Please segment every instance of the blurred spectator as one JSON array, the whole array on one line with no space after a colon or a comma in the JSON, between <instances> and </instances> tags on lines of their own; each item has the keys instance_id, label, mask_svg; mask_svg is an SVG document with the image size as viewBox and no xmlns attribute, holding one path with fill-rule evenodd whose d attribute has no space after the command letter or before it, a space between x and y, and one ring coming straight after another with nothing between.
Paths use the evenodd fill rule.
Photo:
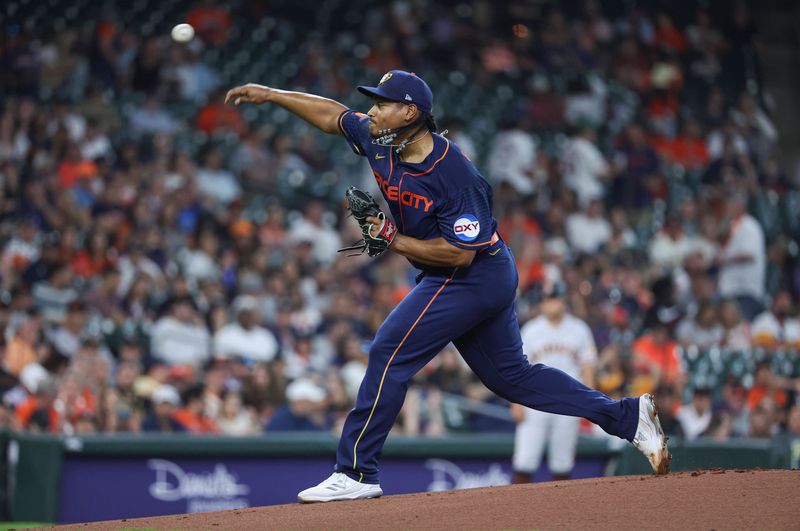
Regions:
<instances>
[{"instance_id":1,"label":"blurred spectator","mask_svg":"<svg viewBox=\"0 0 800 531\"><path fill-rule=\"evenodd\" d=\"M764 234L760 224L746 212L746 198L740 194L735 194L728 199L727 208L727 234L717 259L720 271L718 282L719 292L722 297L736 299L745 318L750 321L761 311L765 286L765 275L766 253Z\"/></svg>"},{"instance_id":2,"label":"blurred spectator","mask_svg":"<svg viewBox=\"0 0 800 531\"><path fill-rule=\"evenodd\" d=\"M202 164L197 170L195 175L198 192L211 202L218 202L226 206L241 196L242 190L234 175L223 167L223 160L220 151L213 147L209 147L202 158Z\"/></svg>"},{"instance_id":3,"label":"blurred spectator","mask_svg":"<svg viewBox=\"0 0 800 531\"><path fill-rule=\"evenodd\" d=\"M28 397L16 407L16 416L21 426L35 433L58 433L60 429L60 417L55 405L58 389L55 381L51 377L47 376L40 379Z\"/></svg>"},{"instance_id":4,"label":"blurred spectator","mask_svg":"<svg viewBox=\"0 0 800 531\"><path fill-rule=\"evenodd\" d=\"M776 157L770 156L764 163L758 178L758 183L760 186L778 193L784 193L792 188L789 178L784 171Z\"/></svg>"},{"instance_id":5,"label":"blurred spectator","mask_svg":"<svg viewBox=\"0 0 800 531\"><path fill-rule=\"evenodd\" d=\"M771 147L778 140L778 132L766 113L758 107L751 94L743 92L739 97L738 105L731 110L731 119L746 133L751 152L755 153L761 160L765 159Z\"/></svg>"},{"instance_id":6,"label":"blurred spectator","mask_svg":"<svg viewBox=\"0 0 800 531\"><path fill-rule=\"evenodd\" d=\"M678 325L676 332L678 340L682 347L695 346L703 351L720 345L723 339L723 327L718 323L717 308L713 303L705 301L699 305L696 315L692 319L686 318Z\"/></svg>"},{"instance_id":7,"label":"blurred spectator","mask_svg":"<svg viewBox=\"0 0 800 531\"><path fill-rule=\"evenodd\" d=\"M233 391L229 391L224 394L220 411L216 421L222 434L241 437L257 435L261 430L256 418L254 411L249 407L243 406L242 397L240 393Z\"/></svg>"},{"instance_id":8,"label":"blurred spectator","mask_svg":"<svg viewBox=\"0 0 800 531\"><path fill-rule=\"evenodd\" d=\"M119 272L115 269L109 269L101 272L101 278L97 281L95 286L85 293L83 300L87 306L91 307L103 317L108 318L121 306L122 300L118 295L121 278Z\"/></svg>"},{"instance_id":9,"label":"blurred spectator","mask_svg":"<svg viewBox=\"0 0 800 531\"><path fill-rule=\"evenodd\" d=\"M181 99L188 100L200 104L204 103L209 93L217 88L220 82L218 73L209 65L202 61L198 47L190 45L173 45L169 51L169 62L164 69L164 78L174 83L177 87L178 94Z\"/></svg>"},{"instance_id":10,"label":"blurred spectator","mask_svg":"<svg viewBox=\"0 0 800 531\"><path fill-rule=\"evenodd\" d=\"M566 230L569 243L579 252L590 254L596 252L602 245L608 241L612 234L611 225L603 214L603 207L601 201L597 199L591 199L583 212L577 212L569 216L566 221Z\"/></svg>"},{"instance_id":11,"label":"blurred spectator","mask_svg":"<svg viewBox=\"0 0 800 531\"><path fill-rule=\"evenodd\" d=\"M432 437L442 436L446 430L444 419L442 413L442 404L443 400L441 391L437 388L430 386L411 385L406 395L398 421L400 425L400 432L407 436L418 436L422 435Z\"/></svg>"},{"instance_id":12,"label":"blurred spectator","mask_svg":"<svg viewBox=\"0 0 800 531\"><path fill-rule=\"evenodd\" d=\"M140 430L141 418L141 401L135 392L134 385L139 373L138 366L131 362L124 362L117 365L114 388L106 389L102 407L104 420L103 431L116 432L136 432Z\"/></svg>"},{"instance_id":13,"label":"blurred spectator","mask_svg":"<svg viewBox=\"0 0 800 531\"><path fill-rule=\"evenodd\" d=\"M725 440L732 437L742 437L747 436L749 429L749 411L747 403L747 392L741 382L734 378L729 377L723 386L721 400L715 403L713 407L715 420L713 419L709 434L719 440ZM716 426L713 424L716 419Z\"/></svg>"},{"instance_id":14,"label":"blurred spectator","mask_svg":"<svg viewBox=\"0 0 800 531\"><path fill-rule=\"evenodd\" d=\"M37 315L32 315L25 318L18 325L13 337L9 343L5 351L4 362L4 369L14 376L20 376L25 367L31 364L35 364L43 361L37 350L39 345L38 340L41 324L41 318Z\"/></svg>"},{"instance_id":15,"label":"blurred spectator","mask_svg":"<svg viewBox=\"0 0 800 531\"><path fill-rule=\"evenodd\" d=\"M666 12L660 12L657 17L657 28L655 33L654 44L661 49L668 50L679 53L684 53L687 48L687 43L683 34L679 29L675 27L671 18Z\"/></svg>"},{"instance_id":16,"label":"blurred spectator","mask_svg":"<svg viewBox=\"0 0 800 531\"><path fill-rule=\"evenodd\" d=\"M651 262L655 265L668 269L672 269L678 267L683 264L684 260L692 250L692 241L684 234L680 219L677 214L672 214L667 217L666 222L660 231L654 237L650 242L649 255Z\"/></svg>"},{"instance_id":17,"label":"blurred spectator","mask_svg":"<svg viewBox=\"0 0 800 531\"><path fill-rule=\"evenodd\" d=\"M242 188L246 191L260 193L275 194L277 190L272 154L265 145L267 139L264 131L248 132L241 140L238 146L231 156L228 165L233 172L240 177Z\"/></svg>"},{"instance_id":18,"label":"blurred spectator","mask_svg":"<svg viewBox=\"0 0 800 531\"><path fill-rule=\"evenodd\" d=\"M524 130L519 120L515 118L506 120L501 126L501 131L495 136L491 146L487 166L489 175L495 184L507 183L517 193L524 196L532 194L534 190L533 174L535 169L536 157L536 145L531 135Z\"/></svg>"},{"instance_id":19,"label":"blurred spectator","mask_svg":"<svg viewBox=\"0 0 800 531\"><path fill-rule=\"evenodd\" d=\"M770 439L775 433L776 426L773 422L773 407L772 402L768 400L752 409L749 416L750 424L748 436L752 438L765 439Z\"/></svg>"},{"instance_id":20,"label":"blurred spectator","mask_svg":"<svg viewBox=\"0 0 800 531\"><path fill-rule=\"evenodd\" d=\"M221 271L215 259L219 251L219 238L210 230L205 230L194 238L188 241L187 246L183 251L179 257L183 271L188 280L196 281L219 278Z\"/></svg>"},{"instance_id":21,"label":"blurred spectator","mask_svg":"<svg viewBox=\"0 0 800 531\"><path fill-rule=\"evenodd\" d=\"M735 160L737 156L746 155L748 151L747 143L745 138L741 133L735 122L728 118L723 121L720 127L710 132L707 139L708 151L712 164L707 171L712 172L715 164L719 163L721 159L725 158L731 162Z\"/></svg>"},{"instance_id":22,"label":"blurred spectator","mask_svg":"<svg viewBox=\"0 0 800 531\"><path fill-rule=\"evenodd\" d=\"M33 285L32 294L36 308L40 311L45 322L54 323L63 322L68 305L77 299L78 293L72 286L73 275L69 266L65 264L60 264L53 269L47 280L37 282Z\"/></svg>"},{"instance_id":23,"label":"blurred spectator","mask_svg":"<svg viewBox=\"0 0 800 531\"><path fill-rule=\"evenodd\" d=\"M278 344L273 334L268 330L258 325L259 320L259 302L254 296L241 295L233 302L232 309L236 320L220 329L214 336L214 356L219 359L231 359L242 360L248 363L268 362L273 360L278 353Z\"/></svg>"},{"instance_id":24,"label":"blurred spectator","mask_svg":"<svg viewBox=\"0 0 800 531\"><path fill-rule=\"evenodd\" d=\"M211 339L206 327L197 314L193 301L187 296L181 296L170 301L168 305L168 314L159 319L153 327L151 348L153 357L163 361L169 365L181 364L199 368L211 358L210 345Z\"/></svg>"},{"instance_id":25,"label":"blurred spectator","mask_svg":"<svg viewBox=\"0 0 800 531\"><path fill-rule=\"evenodd\" d=\"M37 262L40 255L40 236L35 221L32 219L22 220L18 232L17 230L14 235L6 244L3 249L2 258L2 267L5 277L9 276L13 270L21 271L26 267Z\"/></svg>"},{"instance_id":26,"label":"blurred spectator","mask_svg":"<svg viewBox=\"0 0 800 531\"><path fill-rule=\"evenodd\" d=\"M215 421L207 415L205 409L204 390L202 385L197 385L190 388L184 392L182 401L183 406L175 411L172 418L177 422L188 432L198 434L203 434L216 433L220 431Z\"/></svg>"},{"instance_id":27,"label":"blurred spectator","mask_svg":"<svg viewBox=\"0 0 800 531\"><path fill-rule=\"evenodd\" d=\"M247 131L247 127L238 109L232 106L224 105L224 93L220 91L212 91L207 98L207 102L199 111L196 120L196 128L210 136L218 132L224 132L229 131L240 137L244 136Z\"/></svg>"},{"instance_id":28,"label":"blurred spectator","mask_svg":"<svg viewBox=\"0 0 800 531\"><path fill-rule=\"evenodd\" d=\"M677 414L677 419L679 420L683 434L686 440L693 440L702 435L709 428L712 418L711 399L709 389L704 387L698 387L693 390L692 400L691 403L680 407Z\"/></svg>"},{"instance_id":29,"label":"blurred spectator","mask_svg":"<svg viewBox=\"0 0 800 531\"><path fill-rule=\"evenodd\" d=\"M643 128L635 123L630 123L626 129L624 135L619 144L615 159L615 166L619 169L613 183L613 193L610 197L614 203L626 208L640 208L650 205L652 199L648 190L648 183L658 178L660 161L656 152L648 143Z\"/></svg>"},{"instance_id":30,"label":"blurred spectator","mask_svg":"<svg viewBox=\"0 0 800 531\"><path fill-rule=\"evenodd\" d=\"M690 171L696 171L704 169L709 161L708 149L699 124L696 120L688 119L684 123L680 133L672 139L660 139L656 144L656 149L666 159L681 166Z\"/></svg>"},{"instance_id":31,"label":"blurred spectator","mask_svg":"<svg viewBox=\"0 0 800 531\"><path fill-rule=\"evenodd\" d=\"M564 171L564 181L567 187L576 193L580 205L585 206L591 201L601 199L605 196L604 181L610 176L611 168L596 145L596 135L593 129L583 128L575 135L565 148L563 157Z\"/></svg>"},{"instance_id":32,"label":"blurred spectator","mask_svg":"<svg viewBox=\"0 0 800 531\"><path fill-rule=\"evenodd\" d=\"M747 395L747 404L752 416L761 406L769 410L769 414L772 415L775 407L785 407L788 403L788 397L786 391L777 387L778 381L768 361L762 361L757 365L755 374L754 383Z\"/></svg>"},{"instance_id":33,"label":"blurred spectator","mask_svg":"<svg viewBox=\"0 0 800 531\"><path fill-rule=\"evenodd\" d=\"M244 380L242 394L244 403L255 408L261 422L271 417L277 407L285 404L286 381L283 376L283 371L273 361L273 364L257 363Z\"/></svg>"},{"instance_id":34,"label":"blurred spectator","mask_svg":"<svg viewBox=\"0 0 800 531\"><path fill-rule=\"evenodd\" d=\"M146 94L154 94L160 86L161 80L161 72L163 65L163 53L160 38L153 36L146 38L141 46L137 55L134 61L131 83L134 90L142 92Z\"/></svg>"},{"instance_id":35,"label":"blurred spectator","mask_svg":"<svg viewBox=\"0 0 800 531\"><path fill-rule=\"evenodd\" d=\"M597 388L606 394L610 395L625 386L627 374L625 365L620 355L619 348L615 345L608 345L601 350L599 357L595 383ZM617 313L612 311L611 313Z\"/></svg>"},{"instance_id":36,"label":"blurred spectator","mask_svg":"<svg viewBox=\"0 0 800 531\"><path fill-rule=\"evenodd\" d=\"M564 115L565 121L570 125L596 128L602 126L606 117L608 89L603 79L594 76L587 79L583 77L572 81L567 87L568 95L565 102Z\"/></svg>"},{"instance_id":37,"label":"blurred spectator","mask_svg":"<svg viewBox=\"0 0 800 531\"><path fill-rule=\"evenodd\" d=\"M317 201L312 201L307 204L304 212L304 216L291 225L288 235L288 241L295 243L306 241L311 242L313 246L314 258L321 264L331 264L336 257L338 249L342 247L341 237L326 223L324 218L326 213L324 205Z\"/></svg>"},{"instance_id":38,"label":"blurred spectator","mask_svg":"<svg viewBox=\"0 0 800 531\"><path fill-rule=\"evenodd\" d=\"M120 272L120 281L118 293L123 296L127 294L130 297L137 298L140 293L145 294L148 287L148 281L144 280L145 276L149 281L149 287L159 287L163 285L163 274L158 265L145 254L145 250L143 242L135 240L130 243L128 248L128 252L119 259L117 267ZM138 280L139 282L139 287L141 291L132 289L132 285Z\"/></svg>"},{"instance_id":39,"label":"blurred spectator","mask_svg":"<svg viewBox=\"0 0 800 531\"><path fill-rule=\"evenodd\" d=\"M166 384L162 384L155 388L152 392L150 399L152 406L152 412L146 417L142 423L142 430L149 432L185 432L186 430L182 424L175 420L174 415L181 403L180 396L177 390L172 386Z\"/></svg>"},{"instance_id":40,"label":"blurred spectator","mask_svg":"<svg viewBox=\"0 0 800 531\"><path fill-rule=\"evenodd\" d=\"M294 381L286 389L287 404L278 408L266 426L266 431L315 431L324 430L329 427L329 420L326 414L326 391L308 379L302 378Z\"/></svg>"},{"instance_id":41,"label":"blurred spectator","mask_svg":"<svg viewBox=\"0 0 800 531\"><path fill-rule=\"evenodd\" d=\"M343 364L340 370L340 375L344 383L346 391L350 399L355 402L359 388L367 369L368 359L368 355L362 347L361 342L359 338L351 335L343 340Z\"/></svg>"},{"instance_id":42,"label":"blurred spectator","mask_svg":"<svg viewBox=\"0 0 800 531\"><path fill-rule=\"evenodd\" d=\"M720 321L724 331L721 347L735 351L745 351L751 348L752 344L751 339L751 329L750 324L743 320L737 302L730 300L722 301L720 308Z\"/></svg>"},{"instance_id":43,"label":"blurred spectator","mask_svg":"<svg viewBox=\"0 0 800 531\"><path fill-rule=\"evenodd\" d=\"M58 354L68 359L72 358L77 353L80 348L84 338L83 333L88 319L86 308L83 303L76 301L69 305L66 316L62 324L52 329L48 335L48 340Z\"/></svg>"},{"instance_id":44,"label":"blurred spectator","mask_svg":"<svg viewBox=\"0 0 800 531\"><path fill-rule=\"evenodd\" d=\"M788 291L782 290L775 295L770 309L758 315L753 322L752 327L753 344L771 350L794 349L800 348L800 320L793 316L791 295Z\"/></svg>"},{"instance_id":45,"label":"blurred spectator","mask_svg":"<svg viewBox=\"0 0 800 531\"><path fill-rule=\"evenodd\" d=\"M194 27L198 35L206 43L216 46L222 46L228 39L228 34L231 23L230 17L225 8L218 6L216 0L200 0L196 6L188 13L186 21Z\"/></svg>"},{"instance_id":46,"label":"blurred spectator","mask_svg":"<svg viewBox=\"0 0 800 531\"><path fill-rule=\"evenodd\" d=\"M307 376L311 373L315 373L324 374L326 366L329 366L331 360L327 359L326 353L315 346L311 336L306 334L298 334L294 339L293 347L282 352L285 363L285 374L288 379L295 379Z\"/></svg>"},{"instance_id":47,"label":"blurred spectator","mask_svg":"<svg viewBox=\"0 0 800 531\"><path fill-rule=\"evenodd\" d=\"M159 99L154 96L148 96L143 105L134 110L131 114L130 121L131 132L135 135L139 136L144 135L150 135L162 133L169 134L175 133L179 126L173 117L165 110L162 107Z\"/></svg>"},{"instance_id":48,"label":"blurred spectator","mask_svg":"<svg viewBox=\"0 0 800 531\"><path fill-rule=\"evenodd\" d=\"M633 358L634 367L639 377L641 387L635 391L652 392L658 385L663 384L671 387L677 396L681 396L686 377L677 345L672 336L673 332L670 324L673 320L669 314L670 310L663 308L651 308L645 321L644 325L647 332L636 340L631 347Z\"/></svg>"}]
</instances>

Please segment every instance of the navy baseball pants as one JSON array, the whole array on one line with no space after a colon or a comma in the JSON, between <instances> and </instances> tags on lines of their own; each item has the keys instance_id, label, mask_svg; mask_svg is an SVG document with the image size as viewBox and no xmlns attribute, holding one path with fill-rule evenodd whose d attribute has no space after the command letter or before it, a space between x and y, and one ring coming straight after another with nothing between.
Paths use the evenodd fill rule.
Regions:
<instances>
[{"instance_id":1,"label":"navy baseball pants","mask_svg":"<svg viewBox=\"0 0 800 531\"><path fill-rule=\"evenodd\" d=\"M519 326L514 308L514 302L518 276L512 252L501 241L476 256L471 266L446 275L426 274L418 284L392 312L377 332L369 352L368 368L359 390L355 406L346 419L338 449L336 470L364 483L379 483L378 456L401 408L410 379L452 340L469 366L489 389L507 400L546 412L587 418L609 433L632 441L638 424L638 398L626 398L616 401L574 379L562 371L540 364L531 365L523 353Z\"/></svg>"}]
</instances>

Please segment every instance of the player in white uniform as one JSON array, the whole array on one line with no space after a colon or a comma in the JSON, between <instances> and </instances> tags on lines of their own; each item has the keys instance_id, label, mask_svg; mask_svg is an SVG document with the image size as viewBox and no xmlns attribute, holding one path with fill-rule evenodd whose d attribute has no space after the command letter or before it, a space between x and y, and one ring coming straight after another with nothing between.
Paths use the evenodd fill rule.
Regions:
<instances>
[{"instance_id":1,"label":"player in white uniform","mask_svg":"<svg viewBox=\"0 0 800 531\"><path fill-rule=\"evenodd\" d=\"M561 370L591 387L593 383L597 360L597 351L591 331L585 322L567 313L566 308L564 284L556 283L546 293L541 305L541 315L531 320L522 327L523 351L532 364L541 363ZM533 473L539 468L544 450L548 449L548 465L555 480L568 479L574 465L580 419L538 411L513 403L511 413L517 423L513 457L514 483L526 483L531 481Z\"/></svg>"}]
</instances>

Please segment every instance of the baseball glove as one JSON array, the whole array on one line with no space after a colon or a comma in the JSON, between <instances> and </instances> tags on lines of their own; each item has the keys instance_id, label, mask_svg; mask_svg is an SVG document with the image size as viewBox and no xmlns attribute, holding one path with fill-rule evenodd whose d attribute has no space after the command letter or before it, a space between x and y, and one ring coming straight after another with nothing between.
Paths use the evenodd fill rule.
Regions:
<instances>
[{"instance_id":1,"label":"baseball glove","mask_svg":"<svg viewBox=\"0 0 800 531\"><path fill-rule=\"evenodd\" d=\"M349 247L343 248L338 252L353 251L359 251L348 256L355 256L366 252L371 257L376 257L386 251L393 241L397 233L397 229L395 225L381 210L379 206L370 194L352 186L346 190L345 196L351 216L356 219L362 231L363 239ZM378 228L366 220L370 216L377 218L382 222Z\"/></svg>"}]
</instances>

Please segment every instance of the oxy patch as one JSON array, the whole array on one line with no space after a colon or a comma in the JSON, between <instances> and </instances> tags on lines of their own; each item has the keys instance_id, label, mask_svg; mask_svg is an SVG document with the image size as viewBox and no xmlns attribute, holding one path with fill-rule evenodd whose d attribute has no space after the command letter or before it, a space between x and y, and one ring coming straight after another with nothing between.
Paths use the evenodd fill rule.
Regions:
<instances>
[{"instance_id":1,"label":"oxy patch","mask_svg":"<svg viewBox=\"0 0 800 531\"><path fill-rule=\"evenodd\" d=\"M455 234L458 239L465 242L472 242L477 238L480 232L480 225L478 219L474 216L470 214L463 214L455 221L453 228Z\"/></svg>"}]
</instances>

